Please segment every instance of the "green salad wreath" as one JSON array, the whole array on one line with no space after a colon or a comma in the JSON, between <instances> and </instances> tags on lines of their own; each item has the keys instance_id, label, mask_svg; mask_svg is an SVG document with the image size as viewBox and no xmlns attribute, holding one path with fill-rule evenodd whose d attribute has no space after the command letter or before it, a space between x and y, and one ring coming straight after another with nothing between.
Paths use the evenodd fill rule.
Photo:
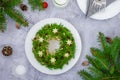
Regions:
<instances>
[{"instance_id":1,"label":"green salad wreath","mask_svg":"<svg viewBox=\"0 0 120 80\"><path fill-rule=\"evenodd\" d=\"M34 39L31 41L33 41L32 45L33 43L33 48L32 50L34 54L35 57L39 63L45 66L50 69L62 69L65 64L68 64L71 59L74 58L75 54L76 46L75 41L71 32L61 24L54 23L52 24L47 24L40 29L36 34ZM58 46L53 45L50 42L53 41L52 43L54 44L54 42L57 42L58 45L59 43L59 47L60 48L56 48L55 50L49 50L49 48L52 49L54 49L52 47L57 47L58 47ZM49 46L50 44L53 46L51 47L50 48Z\"/></svg>"}]
</instances>

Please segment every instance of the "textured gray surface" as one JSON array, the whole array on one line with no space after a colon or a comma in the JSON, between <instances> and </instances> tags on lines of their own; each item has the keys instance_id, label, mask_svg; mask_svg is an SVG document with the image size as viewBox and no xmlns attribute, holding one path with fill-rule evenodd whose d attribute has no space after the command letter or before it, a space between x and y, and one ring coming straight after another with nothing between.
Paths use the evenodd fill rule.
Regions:
<instances>
[{"instance_id":1,"label":"textured gray surface","mask_svg":"<svg viewBox=\"0 0 120 80\"><path fill-rule=\"evenodd\" d=\"M108 20L100 21L95 20L87 18L85 16L80 10L78 7L76 0L71 0L69 4L66 8L58 8L53 5L51 0L47 0L49 4L49 8L48 8L44 11L39 12L39 11L35 10L37 11L32 12L30 8L29 8L27 12L23 12L24 15L26 16L30 23L30 26L26 28L23 27L19 30L15 28L15 22L9 18L8 19L7 23L8 28L7 29L4 33L0 33L0 46L7 44L13 45L15 51L13 55L9 57L5 57L0 53L0 80L82 80L80 77L77 73L78 71L82 69L86 69L86 67L84 67L80 64L85 60L86 60L85 57L86 54L90 54L89 49L92 46L98 46L97 39L98 32L102 32L106 34L108 36L112 37L116 36L120 36L120 14L119 14L113 18ZM75 66L72 69L65 73L60 75L54 76L47 75L40 72L33 68L28 61L25 55L24 43L25 41L26 35L29 30L33 25L39 21L51 17L58 17L66 20L73 24L78 31L82 39L82 43L83 47L82 49L82 53L79 60ZM22 76L18 76L15 72L15 67L20 64L25 66L26 70L27 68L27 72L26 74ZM27 3L27 0L25 0L24 3Z\"/></svg>"}]
</instances>

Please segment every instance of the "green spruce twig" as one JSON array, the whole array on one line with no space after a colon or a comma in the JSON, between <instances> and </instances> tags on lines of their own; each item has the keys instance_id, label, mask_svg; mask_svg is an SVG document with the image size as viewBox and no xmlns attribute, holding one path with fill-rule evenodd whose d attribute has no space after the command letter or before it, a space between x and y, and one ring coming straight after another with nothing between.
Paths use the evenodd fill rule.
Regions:
<instances>
[{"instance_id":1,"label":"green spruce twig","mask_svg":"<svg viewBox=\"0 0 120 80\"><path fill-rule=\"evenodd\" d=\"M13 19L14 20L21 25L26 26L28 26L28 22L27 21L24 17L19 11L14 8L18 5L23 1L19 0L0 0L0 31L2 31L6 29L6 15L7 15Z\"/></svg>"},{"instance_id":2,"label":"green spruce twig","mask_svg":"<svg viewBox=\"0 0 120 80\"><path fill-rule=\"evenodd\" d=\"M19 12L21 11L16 10L15 7L21 3L22 3L23 0L0 0L0 31L4 31L6 28L6 15L10 17L14 20L21 25L26 26L28 26L28 23L24 16ZM35 10L36 9L41 10L45 9L43 7L43 0L28 0L29 4L30 4L32 9Z\"/></svg>"},{"instance_id":3,"label":"green spruce twig","mask_svg":"<svg viewBox=\"0 0 120 80\"><path fill-rule=\"evenodd\" d=\"M45 0L28 0L29 4L30 4L32 9L35 10L36 9L43 10L44 9L43 6L43 1Z\"/></svg>"},{"instance_id":4,"label":"green spruce twig","mask_svg":"<svg viewBox=\"0 0 120 80\"><path fill-rule=\"evenodd\" d=\"M96 48L91 48L91 50L92 56L88 56L88 55L86 56L91 65L89 66L87 72L86 70L82 70L78 73L82 76L83 80L120 80L120 38L118 37L113 38L112 43L107 42L106 38L103 33L99 33L99 40L102 46L102 50L100 47L100 49Z\"/></svg>"}]
</instances>

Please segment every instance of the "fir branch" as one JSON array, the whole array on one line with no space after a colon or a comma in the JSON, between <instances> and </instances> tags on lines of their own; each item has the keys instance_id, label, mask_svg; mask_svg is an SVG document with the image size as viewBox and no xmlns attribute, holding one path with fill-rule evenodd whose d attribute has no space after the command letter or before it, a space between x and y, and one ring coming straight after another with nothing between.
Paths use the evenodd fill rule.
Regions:
<instances>
[{"instance_id":1,"label":"fir branch","mask_svg":"<svg viewBox=\"0 0 120 80\"><path fill-rule=\"evenodd\" d=\"M31 5L31 7L34 11L36 7L37 9L37 7L34 0L28 0L30 5Z\"/></svg>"},{"instance_id":2,"label":"fir branch","mask_svg":"<svg viewBox=\"0 0 120 80\"><path fill-rule=\"evenodd\" d=\"M9 7L13 8L23 2L21 1L23 0L10 0L4 3L4 7ZM9 3L9 4L8 5L8 3Z\"/></svg>"},{"instance_id":3,"label":"fir branch","mask_svg":"<svg viewBox=\"0 0 120 80\"><path fill-rule=\"evenodd\" d=\"M116 76L112 77L105 77L101 79L103 80L120 80L120 76Z\"/></svg>"},{"instance_id":4,"label":"fir branch","mask_svg":"<svg viewBox=\"0 0 120 80\"><path fill-rule=\"evenodd\" d=\"M118 62L117 61L120 50L119 46L120 48L120 40L117 36L115 39L114 37L113 43L111 47L111 54L114 60L114 63Z\"/></svg>"},{"instance_id":5,"label":"fir branch","mask_svg":"<svg viewBox=\"0 0 120 80\"><path fill-rule=\"evenodd\" d=\"M120 73L120 53L118 56L118 59L116 63L116 68L119 73Z\"/></svg>"},{"instance_id":6,"label":"fir branch","mask_svg":"<svg viewBox=\"0 0 120 80\"><path fill-rule=\"evenodd\" d=\"M102 47L105 53L105 55L109 54L110 50L109 44L107 43L106 38L103 33L100 32L99 35L99 39L102 45Z\"/></svg>"},{"instance_id":7,"label":"fir branch","mask_svg":"<svg viewBox=\"0 0 120 80\"><path fill-rule=\"evenodd\" d=\"M88 69L93 76L100 77L100 75L104 75L101 73L103 72L98 69L92 66L93 67L89 66L91 67L88 67ZM97 74L97 75L96 76L96 74Z\"/></svg>"},{"instance_id":8,"label":"fir branch","mask_svg":"<svg viewBox=\"0 0 120 80\"><path fill-rule=\"evenodd\" d=\"M103 53L102 55L102 53L99 49L91 48L91 52L93 55L93 57L94 55L100 64L101 62L101 68L102 66L106 69L109 70L109 65L104 55Z\"/></svg>"},{"instance_id":9,"label":"fir branch","mask_svg":"<svg viewBox=\"0 0 120 80\"><path fill-rule=\"evenodd\" d=\"M43 0L36 0L36 5L37 5L39 10L42 10L43 8Z\"/></svg>"},{"instance_id":10,"label":"fir branch","mask_svg":"<svg viewBox=\"0 0 120 80\"><path fill-rule=\"evenodd\" d=\"M20 24L24 26L28 26L28 22L27 21L24 17L19 11L12 8L5 8L5 11L7 15L8 15L13 19Z\"/></svg>"},{"instance_id":11,"label":"fir branch","mask_svg":"<svg viewBox=\"0 0 120 80\"><path fill-rule=\"evenodd\" d=\"M82 76L83 76L84 80L93 80L93 77L90 75L92 74L90 74L84 70L83 70L78 73Z\"/></svg>"},{"instance_id":12,"label":"fir branch","mask_svg":"<svg viewBox=\"0 0 120 80\"><path fill-rule=\"evenodd\" d=\"M6 14L14 20L20 24L26 26L28 26L28 22L27 21L24 17L18 10L14 9L15 7L16 6L22 2L21 0L0 0L0 30L5 30L6 28L6 20L5 16Z\"/></svg>"},{"instance_id":13,"label":"fir branch","mask_svg":"<svg viewBox=\"0 0 120 80\"><path fill-rule=\"evenodd\" d=\"M0 0L0 11L4 12L5 13L0 13L0 19L4 22L0 22L0 31L1 29L4 30L6 26L6 17L5 19L3 15L7 14L7 15L17 22L21 25L26 26L28 26L28 22L27 21L24 17L19 11L14 8L22 2L22 0ZM28 0L28 1L31 6L33 10L37 9L41 10L44 9L43 6L43 1L45 0Z\"/></svg>"},{"instance_id":14,"label":"fir branch","mask_svg":"<svg viewBox=\"0 0 120 80\"><path fill-rule=\"evenodd\" d=\"M5 30L6 28L6 21L5 17L2 13L2 11L0 11L0 30Z\"/></svg>"},{"instance_id":15,"label":"fir branch","mask_svg":"<svg viewBox=\"0 0 120 80\"><path fill-rule=\"evenodd\" d=\"M31 5L31 7L34 11L36 9L43 10L43 0L28 0L30 5Z\"/></svg>"},{"instance_id":16,"label":"fir branch","mask_svg":"<svg viewBox=\"0 0 120 80\"><path fill-rule=\"evenodd\" d=\"M82 71L80 71L80 73L82 72L84 75L81 75L83 77L84 80L90 80L91 79L91 80L120 80L120 77L119 76L120 76L120 37L116 37L113 39L112 43L108 44L103 33L99 33L99 38L102 45L102 46L103 49L91 48L91 53L92 53L92 56L89 56L87 55L87 58L91 65L91 66L89 66L87 71L84 71L85 72L85 74L83 73L83 70ZM85 74L91 74L92 77L89 79L86 78ZM94 78L94 79L93 79Z\"/></svg>"},{"instance_id":17,"label":"fir branch","mask_svg":"<svg viewBox=\"0 0 120 80\"><path fill-rule=\"evenodd\" d=\"M100 69L102 67L100 66L99 66L96 60L92 57L87 55L86 57L88 60L95 68Z\"/></svg>"}]
</instances>

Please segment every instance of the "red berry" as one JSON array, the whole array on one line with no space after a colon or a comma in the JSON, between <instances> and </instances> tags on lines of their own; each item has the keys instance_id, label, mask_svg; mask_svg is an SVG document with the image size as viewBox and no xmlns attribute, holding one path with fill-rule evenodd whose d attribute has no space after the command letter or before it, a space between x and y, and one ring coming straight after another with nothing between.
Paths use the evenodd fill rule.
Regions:
<instances>
[{"instance_id":1,"label":"red berry","mask_svg":"<svg viewBox=\"0 0 120 80\"><path fill-rule=\"evenodd\" d=\"M43 8L47 8L48 7L48 3L47 2L43 2Z\"/></svg>"}]
</instances>

